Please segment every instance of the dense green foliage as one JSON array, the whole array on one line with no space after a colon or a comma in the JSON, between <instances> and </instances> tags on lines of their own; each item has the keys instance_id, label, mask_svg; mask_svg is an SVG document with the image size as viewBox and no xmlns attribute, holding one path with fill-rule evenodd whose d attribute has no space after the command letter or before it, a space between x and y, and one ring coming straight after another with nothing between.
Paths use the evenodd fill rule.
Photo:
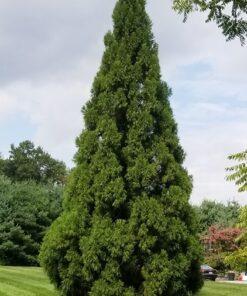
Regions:
<instances>
[{"instance_id":1,"label":"dense green foliage","mask_svg":"<svg viewBox=\"0 0 247 296\"><path fill-rule=\"evenodd\" d=\"M229 160L233 160L238 162L238 164L226 169L231 173L227 178L227 180L231 181L235 181L236 184L239 188L239 192L242 192L247 191L247 149L246 151L229 156Z\"/></svg>"},{"instance_id":2,"label":"dense green foliage","mask_svg":"<svg viewBox=\"0 0 247 296\"><path fill-rule=\"evenodd\" d=\"M194 207L197 213L198 219L199 217L200 232L203 233L209 229L209 227L213 226L217 226L219 228L227 228L235 226L237 224L239 216L240 206L237 202L228 202L227 205L222 204L224 203L209 200L203 200L202 204L200 206L196 206Z\"/></svg>"},{"instance_id":3,"label":"dense green foliage","mask_svg":"<svg viewBox=\"0 0 247 296\"><path fill-rule=\"evenodd\" d=\"M145 11L145 0L118 0L113 14L114 30L105 36L106 50L103 57L102 64L93 84L92 97L84 109L85 129L77 140L78 151L75 158L76 166L70 177L65 196L64 211L60 218L53 224L43 244L40 258L43 265L52 281L60 290L62 295L76 296L83 295L99 296L168 295L188 295L198 290L202 284L200 272L200 247L196 233L197 229L194 212L188 201L192 188L191 179L183 167L184 153L179 144L176 125L168 99L171 90L161 80L157 49L151 30L151 22Z\"/></svg>"},{"instance_id":4,"label":"dense green foliage","mask_svg":"<svg viewBox=\"0 0 247 296\"><path fill-rule=\"evenodd\" d=\"M236 227L234 228L228 228L220 229L216 227L212 226L205 235L202 236L201 240L204 246L205 250L205 255L204 259L207 264L214 268L223 273L229 269L229 264L226 263L225 258L230 254L238 249L238 245L237 240L240 235L242 235L243 231L242 229Z\"/></svg>"},{"instance_id":5,"label":"dense green foliage","mask_svg":"<svg viewBox=\"0 0 247 296\"><path fill-rule=\"evenodd\" d=\"M231 252L237 249L237 243L235 243L236 237L239 235L240 231L237 225L239 217L240 209L240 205L236 202L228 202L226 205L220 202L212 201L208 200L204 200L200 206L196 206L194 207L196 211L201 235L201 241L204 247L204 262L221 272L226 271L229 267L229 265L225 263L225 257Z\"/></svg>"},{"instance_id":6,"label":"dense green foliage","mask_svg":"<svg viewBox=\"0 0 247 296\"><path fill-rule=\"evenodd\" d=\"M217 23L218 27L222 29L223 34L227 37L227 40L231 40L235 38L239 38L242 44L244 44L247 36L247 0L173 0L173 5L174 9L180 13L183 13L186 21L188 14L195 10L199 10L203 12L208 13L207 22L213 21Z\"/></svg>"},{"instance_id":7,"label":"dense green foliage","mask_svg":"<svg viewBox=\"0 0 247 296\"><path fill-rule=\"evenodd\" d=\"M0 153L0 175L3 174L5 161L4 160L1 155Z\"/></svg>"},{"instance_id":8,"label":"dense green foliage","mask_svg":"<svg viewBox=\"0 0 247 296\"><path fill-rule=\"evenodd\" d=\"M228 256L226 257L225 262L225 263L230 265L231 267L232 268L236 270L241 271L247 270L247 206L246 206L242 208L239 219L239 227L243 228L243 233L240 235L237 241L239 248L238 250L232 253Z\"/></svg>"},{"instance_id":9,"label":"dense green foliage","mask_svg":"<svg viewBox=\"0 0 247 296\"><path fill-rule=\"evenodd\" d=\"M0 265L38 265L37 257L45 231L61 212L61 188L50 186L45 187L32 182L13 183L4 177L0 177Z\"/></svg>"},{"instance_id":10,"label":"dense green foliage","mask_svg":"<svg viewBox=\"0 0 247 296\"><path fill-rule=\"evenodd\" d=\"M0 296L54 296L58 295L54 289L54 288L49 282L42 269L35 267L29 268L31 267L6 267L0 266Z\"/></svg>"},{"instance_id":11,"label":"dense green foliage","mask_svg":"<svg viewBox=\"0 0 247 296\"><path fill-rule=\"evenodd\" d=\"M247 246L241 248L233 253L229 255L225 258L225 263L231 266L231 268L240 272L245 271L247 268Z\"/></svg>"},{"instance_id":12,"label":"dense green foliage","mask_svg":"<svg viewBox=\"0 0 247 296\"><path fill-rule=\"evenodd\" d=\"M241 209L239 220L239 227L243 228L243 233L238 239L239 249L231 254L225 258L225 263L230 265L233 269L241 271L247 270L247 205ZM227 179L231 181L235 181L236 184L239 188L239 192L247 192L247 151L243 151L245 152L235 154L228 157L230 160L234 160L240 163L236 165L227 169L231 173Z\"/></svg>"},{"instance_id":13,"label":"dense green foliage","mask_svg":"<svg viewBox=\"0 0 247 296\"><path fill-rule=\"evenodd\" d=\"M23 141L25 142L20 143L18 147L11 145L10 153L9 158L5 160L1 160L2 164L2 173L9 178L14 182L19 181L26 181L33 180L39 183L48 184L46 183L60 184L64 184L67 172L65 164L62 162L54 159L40 147L36 148L32 142L28 141ZM1 162L0 164L0 170L1 168Z\"/></svg>"}]
</instances>

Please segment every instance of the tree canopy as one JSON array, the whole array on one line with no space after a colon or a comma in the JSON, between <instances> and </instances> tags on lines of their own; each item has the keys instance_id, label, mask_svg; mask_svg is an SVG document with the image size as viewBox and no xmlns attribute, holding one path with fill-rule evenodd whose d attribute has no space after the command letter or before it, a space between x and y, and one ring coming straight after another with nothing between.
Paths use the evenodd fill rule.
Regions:
<instances>
[{"instance_id":1,"label":"tree canopy","mask_svg":"<svg viewBox=\"0 0 247 296\"><path fill-rule=\"evenodd\" d=\"M239 226L244 230L242 234L238 239L239 249L231 254L225 258L225 263L230 265L234 270L242 271L247 269L247 205L241 209L239 220ZM231 174L226 178L231 181L235 181L236 185L239 187L239 192L247 192L247 149L246 151L229 156L229 160L233 160L238 162L238 164L227 169Z\"/></svg>"},{"instance_id":2,"label":"tree canopy","mask_svg":"<svg viewBox=\"0 0 247 296\"><path fill-rule=\"evenodd\" d=\"M2 173L9 178L14 182L19 181L25 181L32 180L41 183L46 184L50 182L54 184L64 184L66 178L67 172L65 164L62 162L54 159L46 152L39 146L37 147L30 141L21 142L17 148L12 144L9 154L9 158L3 161L2 162Z\"/></svg>"},{"instance_id":3,"label":"tree canopy","mask_svg":"<svg viewBox=\"0 0 247 296\"><path fill-rule=\"evenodd\" d=\"M222 272L226 271L230 266L224 261L226 256L238 248L238 244L235 240L242 232L241 228L238 226L239 218L239 214L241 209L240 205L236 202L229 202L225 204L218 202L205 199L199 206L195 206L195 211L196 209L198 219L198 223L200 230L200 238L202 243L204 247L204 262L208 264L214 268Z\"/></svg>"},{"instance_id":4,"label":"tree canopy","mask_svg":"<svg viewBox=\"0 0 247 296\"><path fill-rule=\"evenodd\" d=\"M37 265L38 263L37 257L39 252L40 245L44 235L51 222L55 220L61 211L61 199L62 189L57 186L45 186L39 185L33 182L22 182L14 183L5 177L0 176L0 265Z\"/></svg>"},{"instance_id":5,"label":"tree canopy","mask_svg":"<svg viewBox=\"0 0 247 296\"><path fill-rule=\"evenodd\" d=\"M247 206L243 207L240 213L239 220L239 226L243 231L241 235L239 237L237 241L238 245L238 250L228 255L225 259L226 264L228 264L234 269L240 271L246 271L247 267Z\"/></svg>"},{"instance_id":6,"label":"tree canopy","mask_svg":"<svg viewBox=\"0 0 247 296\"><path fill-rule=\"evenodd\" d=\"M207 13L207 17L206 22L214 21L222 31L225 36L226 36L227 40L231 40L235 38L239 38L242 45L244 44L247 36L247 0L173 0L173 5L174 9L180 13L184 14L185 20L187 19L188 15L192 12L196 10Z\"/></svg>"},{"instance_id":7,"label":"tree canopy","mask_svg":"<svg viewBox=\"0 0 247 296\"><path fill-rule=\"evenodd\" d=\"M235 181L235 183L239 188L239 192L242 192L247 191L247 149L246 151L229 156L229 159L237 162L239 163L231 167L227 168L227 170L230 174L227 178L227 180L231 181Z\"/></svg>"},{"instance_id":8,"label":"tree canopy","mask_svg":"<svg viewBox=\"0 0 247 296\"><path fill-rule=\"evenodd\" d=\"M202 233L208 231L208 230L211 226L215 226L221 229L224 228L228 228L236 226L238 222L239 215L240 209L240 205L236 202L228 202L227 205L222 204L224 203L209 200L205 199L200 206L195 206L195 209L197 213L197 215L199 219L200 230Z\"/></svg>"},{"instance_id":9,"label":"tree canopy","mask_svg":"<svg viewBox=\"0 0 247 296\"><path fill-rule=\"evenodd\" d=\"M237 242L237 238L243 233L243 230L238 227L230 228L219 228L212 225L208 230L206 234L204 234L201 238L205 250L204 254L205 262L211 266L219 271L224 272L229 269L229 264L225 260L226 257L236 251L239 247Z\"/></svg>"},{"instance_id":10,"label":"tree canopy","mask_svg":"<svg viewBox=\"0 0 247 296\"><path fill-rule=\"evenodd\" d=\"M5 162L0 153L0 175L4 173L4 168Z\"/></svg>"},{"instance_id":11,"label":"tree canopy","mask_svg":"<svg viewBox=\"0 0 247 296\"><path fill-rule=\"evenodd\" d=\"M201 249L197 235L197 226L193 209L189 203L192 186L191 178L183 166L185 156L178 139L177 128L169 102L170 88L162 81L158 57L158 48L151 31L151 22L145 10L146 0L118 0L113 15L114 29L105 36L105 51L100 69L94 81L90 100L84 109L85 128L77 140L78 151L75 157L76 166L71 175L66 190L63 214L54 223L45 238L40 257L42 264L53 282L63 295L120 296L149 295L186 296L196 292L202 285L200 270Z\"/></svg>"}]
</instances>

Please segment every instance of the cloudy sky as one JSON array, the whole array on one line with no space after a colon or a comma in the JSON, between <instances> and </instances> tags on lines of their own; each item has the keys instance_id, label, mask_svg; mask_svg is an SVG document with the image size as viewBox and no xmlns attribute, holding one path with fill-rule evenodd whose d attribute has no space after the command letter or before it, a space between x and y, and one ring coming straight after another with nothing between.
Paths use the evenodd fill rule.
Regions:
<instances>
[{"instance_id":1,"label":"cloudy sky","mask_svg":"<svg viewBox=\"0 0 247 296\"><path fill-rule=\"evenodd\" d=\"M88 99L93 78L100 64L103 51L103 36L112 27L111 16L115 0L0 0L0 151L6 158L11 143L18 144L21 140L29 139L42 146L55 157L64 161L71 167L75 147L74 140L83 127L83 119L80 110ZM185 25L182 21L182 17L175 14L171 9L171 0L148 0L148 8L153 24L154 33L159 46L159 53L163 77L173 89L171 101L178 124L181 141L187 155L185 166L194 177L193 203L199 203L203 198L207 198L225 201L234 199L247 204L247 194L238 194L234 185L225 181L225 167L232 163L227 162L227 155L247 148L247 47L241 47L239 41L227 43L215 24L204 24L205 15L197 14L191 16Z\"/></svg>"}]
</instances>

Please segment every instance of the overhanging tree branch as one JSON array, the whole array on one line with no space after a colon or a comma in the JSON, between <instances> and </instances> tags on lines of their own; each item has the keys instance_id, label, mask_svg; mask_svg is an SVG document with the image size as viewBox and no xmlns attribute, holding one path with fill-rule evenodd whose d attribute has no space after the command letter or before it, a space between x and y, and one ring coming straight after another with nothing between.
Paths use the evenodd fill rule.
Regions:
<instances>
[{"instance_id":1,"label":"overhanging tree branch","mask_svg":"<svg viewBox=\"0 0 247 296\"><path fill-rule=\"evenodd\" d=\"M186 21L190 13L194 11L199 11L207 13L207 17L206 22L214 21L222 31L222 32L226 37L227 41L239 38L242 45L244 45L247 37L247 0L173 0L173 9L179 13L184 15L184 21Z\"/></svg>"}]
</instances>

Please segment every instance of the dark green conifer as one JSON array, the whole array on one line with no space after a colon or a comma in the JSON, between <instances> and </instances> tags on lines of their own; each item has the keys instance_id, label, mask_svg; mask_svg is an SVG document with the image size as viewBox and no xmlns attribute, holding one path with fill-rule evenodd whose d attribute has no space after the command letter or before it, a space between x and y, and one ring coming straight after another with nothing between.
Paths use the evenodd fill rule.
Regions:
<instances>
[{"instance_id":1,"label":"dark green conifer","mask_svg":"<svg viewBox=\"0 0 247 296\"><path fill-rule=\"evenodd\" d=\"M169 102L170 89L161 79L157 47L151 31L151 22L145 10L145 0L118 0L113 15L114 29L105 36L105 51L100 69L93 84L91 99L83 110L85 122L85 128L77 141L78 151L75 157L76 166L71 175L66 192L63 214L53 225L47 235L41 251L41 261L51 279L60 290L62 295L75 296L84 295L99 296L170 295L179 296L188 295L198 290L201 285L199 269L200 249L196 234L195 216L189 202L192 185L190 177L183 167L184 153L179 143L176 125Z\"/></svg>"}]
</instances>

